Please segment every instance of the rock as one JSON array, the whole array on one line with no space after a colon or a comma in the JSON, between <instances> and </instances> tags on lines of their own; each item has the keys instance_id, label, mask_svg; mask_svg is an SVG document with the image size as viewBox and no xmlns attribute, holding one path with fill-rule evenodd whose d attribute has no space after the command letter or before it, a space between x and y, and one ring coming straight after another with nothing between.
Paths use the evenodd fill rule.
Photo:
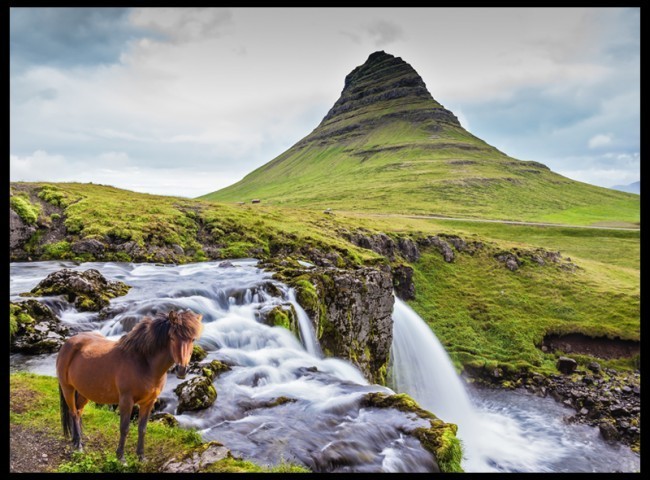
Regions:
<instances>
[{"instance_id":1,"label":"rock","mask_svg":"<svg viewBox=\"0 0 650 480\"><path fill-rule=\"evenodd\" d=\"M494 255L498 262L504 263L506 267L511 271L516 271L521 264L520 260L513 254L509 252L501 252Z\"/></svg>"},{"instance_id":2,"label":"rock","mask_svg":"<svg viewBox=\"0 0 650 480\"><path fill-rule=\"evenodd\" d=\"M226 260L219 263L218 266L220 268L234 268L234 264L231 262Z\"/></svg>"},{"instance_id":3,"label":"rock","mask_svg":"<svg viewBox=\"0 0 650 480\"><path fill-rule=\"evenodd\" d=\"M466 242L461 238L457 236L453 235L440 235L440 236L445 238L447 242L448 242L453 245L455 249L459 252L462 252L468 249L468 246Z\"/></svg>"},{"instance_id":4,"label":"rock","mask_svg":"<svg viewBox=\"0 0 650 480\"><path fill-rule=\"evenodd\" d=\"M127 294L131 287L120 281L108 281L97 269L91 269L81 272L68 269L63 269L50 274L28 293L20 294L24 296L42 296L63 295L81 311L98 311L109 305L109 299Z\"/></svg>"},{"instance_id":5,"label":"rock","mask_svg":"<svg viewBox=\"0 0 650 480\"><path fill-rule=\"evenodd\" d=\"M10 341L10 351L31 354L40 354L57 352L70 334L69 329L65 327L49 308L36 300L31 299L23 302L10 302L10 322L15 329Z\"/></svg>"},{"instance_id":6,"label":"rock","mask_svg":"<svg viewBox=\"0 0 650 480\"><path fill-rule=\"evenodd\" d=\"M172 459L163 465L161 471L164 473L196 473L219 461L231 456L229 450L221 444L217 442L209 442L200 446L195 450L179 459Z\"/></svg>"},{"instance_id":7,"label":"rock","mask_svg":"<svg viewBox=\"0 0 650 480\"><path fill-rule=\"evenodd\" d=\"M415 286L413 280L413 268L406 265L400 265L392 269L393 277L393 286L397 297L405 301L411 300L415 298Z\"/></svg>"},{"instance_id":8,"label":"rock","mask_svg":"<svg viewBox=\"0 0 650 480\"><path fill-rule=\"evenodd\" d=\"M150 420L152 422L158 422L163 424L169 427L177 427L180 425L178 420L172 414L168 413L159 412L151 415Z\"/></svg>"},{"instance_id":9,"label":"rock","mask_svg":"<svg viewBox=\"0 0 650 480\"><path fill-rule=\"evenodd\" d=\"M624 404L614 404L609 407L609 411L612 416L618 417L626 415L629 415L630 412L627 409Z\"/></svg>"},{"instance_id":10,"label":"rock","mask_svg":"<svg viewBox=\"0 0 650 480\"><path fill-rule=\"evenodd\" d=\"M419 259L420 255L417 245L414 241L409 238L401 237L398 240L397 247L399 251L403 258L410 262L415 262Z\"/></svg>"},{"instance_id":11,"label":"rock","mask_svg":"<svg viewBox=\"0 0 650 480\"><path fill-rule=\"evenodd\" d=\"M106 248L104 244L100 241L96 239L83 239L76 242L71 245L71 249L74 253L78 254L82 254L87 253L92 255L96 258L100 257L104 252Z\"/></svg>"},{"instance_id":12,"label":"rock","mask_svg":"<svg viewBox=\"0 0 650 480\"><path fill-rule=\"evenodd\" d=\"M429 236L424 239L420 241L423 245L435 247L442 255L446 263L450 263L454 261L455 255L453 251L447 242L438 236Z\"/></svg>"},{"instance_id":13,"label":"rock","mask_svg":"<svg viewBox=\"0 0 650 480\"><path fill-rule=\"evenodd\" d=\"M193 350L191 355L190 362L199 362L203 360L207 356L207 352L200 346L196 344L193 345Z\"/></svg>"},{"instance_id":14,"label":"rock","mask_svg":"<svg viewBox=\"0 0 650 480\"><path fill-rule=\"evenodd\" d=\"M171 245L171 249L174 254L180 257L181 256L185 255L184 249L180 245L176 244L172 244L174 245Z\"/></svg>"},{"instance_id":15,"label":"rock","mask_svg":"<svg viewBox=\"0 0 650 480\"><path fill-rule=\"evenodd\" d=\"M600 433L603 438L608 441L618 440L621 436L615 426L607 422L600 422L599 427Z\"/></svg>"},{"instance_id":16,"label":"rock","mask_svg":"<svg viewBox=\"0 0 650 480\"><path fill-rule=\"evenodd\" d=\"M581 415L585 415L585 416L589 414L589 410L588 409L583 407L579 412Z\"/></svg>"},{"instance_id":17,"label":"rock","mask_svg":"<svg viewBox=\"0 0 650 480\"><path fill-rule=\"evenodd\" d=\"M589 365L587 365L587 368L593 372L596 373L600 372L600 363L596 362L589 362Z\"/></svg>"},{"instance_id":18,"label":"rock","mask_svg":"<svg viewBox=\"0 0 650 480\"><path fill-rule=\"evenodd\" d=\"M187 411L191 411L202 410L211 406L215 401L217 397L217 393L211 379L204 376L197 376L178 385L174 391L179 398L179 403L177 409L177 415Z\"/></svg>"},{"instance_id":19,"label":"rock","mask_svg":"<svg viewBox=\"0 0 650 480\"><path fill-rule=\"evenodd\" d=\"M367 236L360 233L355 233L350 236L349 239L352 243L362 248L369 249L392 260L394 260L397 247L393 239L383 233L376 234Z\"/></svg>"},{"instance_id":20,"label":"rock","mask_svg":"<svg viewBox=\"0 0 650 480\"><path fill-rule=\"evenodd\" d=\"M565 374L570 374L574 372L577 367L577 362L570 358L561 356L557 361L556 368L561 372Z\"/></svg>"},{"instance_id":21,"label":"rock","mask_svg":"<svg viewBox=\"0 0 650 480\"><path fill-rule=\"evenodd\" d=\"M623 393L628 394L630 394L632 392L632 388L631 388L628 386L623 386L621 389Z\"/></svg>"},{"instance_id":22,"label":"rock","mask_svg":"<svg viewBox=\"0 0 650 480\"><path fill-rule=\"evenodd\" d=\"M392 338L393 282L389 268L375 268L365 267L353 271L330 268L318 268L309 270L303 277L308 277L313 288L307 287L303 281L295 285L297 302L306 310L314 325L316 334L325 355L347 359L356 365L370 382L384 384Z\"/></svg>"},{"instance_id":23,"label":"rock","mask_svg":"<svg viewBox=\"0 0 650 480\"><path fill-rule=\"evenodd\" d=\"M14 210L10 208L10 228L9 237L10 249L12 252L17 249L22 248L23 246L31 237L36 231L37 227L33 225L29 225L23 221L20 217Z\"/></svg>"}]
</instances>

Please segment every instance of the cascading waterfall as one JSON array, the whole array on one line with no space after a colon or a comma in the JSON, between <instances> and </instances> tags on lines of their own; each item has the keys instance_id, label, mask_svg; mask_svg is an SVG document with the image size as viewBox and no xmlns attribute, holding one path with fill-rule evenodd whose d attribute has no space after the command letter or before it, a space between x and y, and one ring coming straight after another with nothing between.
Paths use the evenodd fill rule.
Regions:
<instances>
[{"instance_id":1,"label":"cascading waterfall","mask_svg":"<svg viewBox=\"0 0 650 480\"><path fill-rule=\"evenodd\" d=\"M390 377L394 391L408 393L424 408L434 413L444 421L458 424L457 435L463 444L464 456L462 467L469 472L523 472L566 471L585 471L583 465L574 466L573 459L569 457L581 449L580 455L587 456L585 449L599 442L597 430L586 426L570 426L563 423L560 414L551 419L540 411L527 409L526 401L541 402L547 400L545 407L552 411L558 407L552 399L539 399L535 397L522 397L510 405L484 401L475 406L444 348L431 329L418 314L399 298L395 297L393 336ZM582 443L571 438L571 428L582 429L589 441ZM608 468L596 454L591 453L593 471L599 471L596 463ZM633 456L629 465L634 468Z\"/></svg>"},{"instance_id":2,"label":"cascading waterfall","mask_svg":"<svg viewBox=\"0 0 650 480\"><path fill-rule=\"evenodd\" d=\"M421 318L399 299L395 300L391 375L395 389L369 384L355 366L341 359L323 358L310 320L289 287L271 279L271 273L257 269L255 260L235 261L228 267L212 262L175 266L117 263L42 262L11 264L10 300L20 301L19 293L30 290L49 273L66 267L76 270L97 269L109 279L122 280L133 287L126 296L113 299L106 319L93 312L79 312L61 297L41 297L72 331L96 330L117 339L143 317L174 308L190 308L203 314L204 333L198 343L208 351L207 361L217 359L232 365L232 369L216 377L217 401L208 409L176 415L182 426L197 428L205 440L217 440L228 446L234 454L260 463L275 464L283 460L301 463L318 472L431 472L434 467L431 456L414 436L404 434L424 422L394 409L360 408L360 399L368 392L405 392L445 421L458 424L466 456L462 464L467 471L638 471L639 459L631 451L608 446L598 438L597 428L563 424L560 408L554 401L502 392L478 399L469 396L441 344ZM278 307L294 309L299 321L301 342L286 328L264 324L264 312ZM54 355L32 356L11 355L12 367L54 376ZM167 403L165 410L174 415L178 400L172 389L181 381L170 375L161 396ZM282 396L290 400L276 406L268 406Z\"/></svg>"}]
</instances>

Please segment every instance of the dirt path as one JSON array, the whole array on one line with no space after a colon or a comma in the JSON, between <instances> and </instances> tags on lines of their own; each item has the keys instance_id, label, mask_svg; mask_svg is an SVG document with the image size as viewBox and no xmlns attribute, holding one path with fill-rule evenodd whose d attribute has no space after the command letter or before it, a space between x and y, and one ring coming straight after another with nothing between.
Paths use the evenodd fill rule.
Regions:
<instances>
[{"instance_id":1,"label":"dirt path","mask_svg":"<svg viewBox=\"0 0 650 480\"><path fill-rule=\"evenodd\" d=\"M468 222L487 223L494 223L516 225L545 227L568 228L596 229L603 230L613 230L636 231L640 231L640 227L629 227L598 225L579 225L535 222L516 221L472 218L465 218L449 217L433 215L388 214L373 213L364 213L360 216L389 217L409 218L418 219L430 219ZM359 215L359 212L340 212L347 215Z\"/></svg>"},{"instance_id":2,"label":"dirt path","mask_svg":"<svg viewBox=\"0 0 650 480\"><path fill-rule=\"evenodd\" d=\"M35 472L40 473L47 472L51 472L63 462L67 461L70 456L70 447L66 441L54 439L46 433L32 430L16 425L12 425L10 429L10 472L14 473Z\"/></svg>"}]
</instances>

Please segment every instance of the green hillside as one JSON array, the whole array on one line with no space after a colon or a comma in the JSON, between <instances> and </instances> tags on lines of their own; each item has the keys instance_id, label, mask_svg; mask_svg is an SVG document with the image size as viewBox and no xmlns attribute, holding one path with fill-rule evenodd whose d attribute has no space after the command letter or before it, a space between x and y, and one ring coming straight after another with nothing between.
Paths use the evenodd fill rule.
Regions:
<instances>
[{"instance_id":1,"label":"green hillside","mask_svg":"<svg viewBox=\"0 0 650 480\"><path fill-rule=\"evenodd\" d=\"M341 96L317 128L285 152L233 185L199 198L223 202L249 202L255 198L274 205L354 211L444 215L449 216L581 224L585 225L597 223L639 224L640 197L571 180L553 172L538 162L518 160L508 156L466 131L453 114L435 101L414 69L400 58L377 51L347 76Z\"/></svg>"}]
</instances>

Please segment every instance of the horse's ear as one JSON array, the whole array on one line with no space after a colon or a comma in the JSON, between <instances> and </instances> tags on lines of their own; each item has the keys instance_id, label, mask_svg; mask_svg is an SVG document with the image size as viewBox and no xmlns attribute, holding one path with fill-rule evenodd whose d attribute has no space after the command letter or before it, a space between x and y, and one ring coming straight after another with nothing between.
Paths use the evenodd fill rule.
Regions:
<instances>
[{"instance_id":1,"label":"horse's ear","mask_svg":"<svg viewBox=\"0 0 650 480\"><path fill-rule=\"evenodd\" d=\"M171 324L178 324L180 320L176 311L170 311L168 317Z\"/></svg>"}]
</instances>

